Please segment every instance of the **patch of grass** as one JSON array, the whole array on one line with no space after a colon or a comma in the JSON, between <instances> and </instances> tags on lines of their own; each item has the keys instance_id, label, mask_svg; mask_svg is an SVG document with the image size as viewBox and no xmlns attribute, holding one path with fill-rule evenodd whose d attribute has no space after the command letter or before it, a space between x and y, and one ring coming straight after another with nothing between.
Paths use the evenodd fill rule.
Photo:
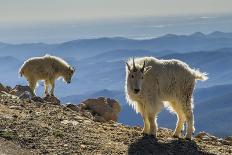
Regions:
<instances>
[{"instance_id":1,"label":"patch of grass","mask_svg":"<svg viewBox=\"0 0 232 155\"><path fill-rule=\"evenodd\" d=\"M18 137L17 135L14 131L10 130L6 130L8 129L4 130L0 130L0 137L4 138L8 140L17 139Z\"/></svg>"},{"instance_id":2,"label":"patch of grass","mask_svg":"<svg viewBox=\"0 0 232 155\"><path fill-rule=\"evenodd\" d=\"M55 130L54 129L53 134L55 137L60 137L60 138L64 137L64 135L62 131L60 130Z\"/></svg>"}]
</instances>

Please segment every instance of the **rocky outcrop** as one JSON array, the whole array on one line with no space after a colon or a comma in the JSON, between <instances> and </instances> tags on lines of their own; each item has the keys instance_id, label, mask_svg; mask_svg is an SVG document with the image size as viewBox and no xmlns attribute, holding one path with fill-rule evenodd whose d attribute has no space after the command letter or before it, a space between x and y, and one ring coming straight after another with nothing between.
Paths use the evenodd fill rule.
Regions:
<instances>
[{"instance_id":1,"label":"rocky outcrop","mask_svg":"<svg viewBox=\"0 0 232 155\"><path fill-rule=\"evenodd\" d=\"M4 92L8 93L11 89L12 88L8 86L4 86L4 85L0 83L0 92Z\"/></svg>"},{"instance_id":2,"label":"rocky outcrop","mask_svg":"<svg viewBox=\"0 0 232 155\"><path fill-rule=\"evenodd\" d=\"M9 93L13 95L18 96L18 97L22 96L24 96L20 98L25 98L26 95L28 98L32 98L33 95L31 94L33 94L32 91L29 86L16 85Z\"/></svg>"},{"instance_id":3,"label":"rocky outcrop","mask_svg":"<svg viewBox=\"0 0 232 155\"><path fill-rule=\"evenodd\" d=\"M56 97L54 96L48 95L44 97L43 100L47 102L52 104L59 105L60 104L60 100Z\"/></svg>"},{"instance_id":4,"label":"rocky outcrop","mask_svg":"<svg viewBox=\"0 0 232 155\"><path fill-rule=\"evenodd\" d=\"M112 120L113 121L117 121L117 120L119 113L121 110L120 104L115 100L113 99L101 97L100 97L96 99L89 99L82 102L79 106L83 109L91 111L92 114L95 115L96 115L95 120L98 121L103 122Z\"/></svg>"},{"instance_id":5,"label":"rocky outcrop","mask_svg":"<svg viewBox=\"0 0 232 155\"><path fill-rule=\"evenodd\" d=\"M32 100L22 99L8 93L0 93L0 146L4 144L4 147L0 147L0 154L7 152L10 154L36 154L168 154L232 154L231 136L224 139L216 137L205 132L200 133L191 141L183 139L172 138L173 131L165 128L159 128L157 134L157 138L150 136L142 135L142 127L138 126L130 127L114 121L108 121L103 124L101 120L103 117L98 114L92 115L91 110L88 110L88 106L93 105L93 101L98 101L97 104L99 104L107 110L120 111L120 108L115 105L115 101L104 98L90 100L78 106L71 104L66 106L66 105L59 104L55 105L44 100L44 103L37 102ZM5 141L12 143L7 146L5 146ZM12 150L11 146L14 146L14 150Z\"/></svg>"}]
</instances>

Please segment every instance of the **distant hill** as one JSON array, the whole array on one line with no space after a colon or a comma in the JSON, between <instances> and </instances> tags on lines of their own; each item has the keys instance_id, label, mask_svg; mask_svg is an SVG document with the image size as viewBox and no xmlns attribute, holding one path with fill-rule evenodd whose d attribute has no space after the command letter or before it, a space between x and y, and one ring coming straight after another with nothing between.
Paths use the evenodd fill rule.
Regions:
<instances>
[{"instance_id":1,"label":"distant hill","mask_svg":"<svg viewBox=\"0 0 232 155\"><path fill-rule=\"evenodd\" d=\"M0 46L0 56L15 56L22 59L37 55L43 55L47 53L56 55L64 57L68 55L71 55L77 59L87 58L93 56L110 51L122 49L129 50L140 50L151 51L157 53L168 50L179 52L188 52L204 50L214 50L220 48L228 48L232 47L232 38L230 33L217 32L212 33L207 35L199 32L188 35L178 35L170 34L162 36L157 38L149 39L144 39L138 40L118 37L110 38L83 39L70 41L62 43L56 44L33 43L29 44L4 44L4 46Z\"/></svg>"}]
</instances>

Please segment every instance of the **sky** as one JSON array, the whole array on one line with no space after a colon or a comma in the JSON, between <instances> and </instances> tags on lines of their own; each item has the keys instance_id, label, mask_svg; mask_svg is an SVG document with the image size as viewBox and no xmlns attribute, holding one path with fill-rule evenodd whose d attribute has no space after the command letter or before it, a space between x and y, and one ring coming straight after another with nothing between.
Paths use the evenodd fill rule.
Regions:
<instances>
[{"instance_id":1,"label":"sky","mask_svg":"<svg viewBox=\"0 0 232 155\"><path fill-rule=\"evenodd\" d=\"M168 33L181 34L190 34L198 31L206 33L210 33L216 31L232 32L231 23L232 25L232 0L0 0L0 42L13 43L20 43L39 42L52 43L63 42L71 40L101 37L114 37L116 36L132 38L151 38L160 36Z\"/></svg>"},{"instance_id":2,"label":"sky","mask_svg":"<svg viewBox=\"0 0 232 155\"><path fill-rule=\"evenodd\" d=\"M6 24L14 22L18 23L22 23L56 21L67 21L72 20L79 21L92 20L105 19L138 17L151 16L166 16L196 14L217 14L232 13L232 0L0 0L0 23Z\"/></svg>"}]
</instances>

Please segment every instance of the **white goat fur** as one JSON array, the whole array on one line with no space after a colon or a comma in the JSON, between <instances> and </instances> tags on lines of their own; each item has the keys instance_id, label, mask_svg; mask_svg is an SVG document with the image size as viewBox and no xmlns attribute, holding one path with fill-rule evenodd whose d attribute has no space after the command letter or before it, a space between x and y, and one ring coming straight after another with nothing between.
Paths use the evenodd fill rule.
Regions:
<instances>
[{"instance_id":1,"label":"white goat fur","mask_svg":"<svg viewBox=\"0 0 232 155\"><path fill-rule=\"evenodd\" d=\"M44 80L45 86L45 94L48 95L49 83L52 87L50 92L52 96L54 94L55 80L60 77L63 77L66 82L69 83L71 82L71 78L74 72L74 69L66 62L62 59L58 57L47 55L46 55L42 57L34 57L27 60L24 63L20 69L19 72L20 75L25 77L29 84L29 86L32 90L34 94L36 85L39 80Z\"/></svg>"},{"instance_id":2,"label":"white goat fur","mask_svg":"<svg viewBox=\"0 0 232 155\"><path fill-rule=\"evenodd\" d=\"M176 128L173 137L179 137L185 121L187 125L186 138L191 139L194 131L193 100L193 92L196 80L207 80L207 77L205 73L202 73L198 70L192 69L185 63L181 61L173 59L171 60L161 60L151 57L144 57L135 59L135 64L137 71L133 71L134 69L132 59L128 60L126 70L126 74L125 91L127 100L130 105L134 108L137 113L140 113L143 118L144 122L144 126L143 133L152 135L156 136L157 129L158 129L157 125L156 120L157 115L164 106L164 102L167 103L176 114L178 119L177 120ZM139 74L143 74L143 78L141 84L138 84L138 81L133 83L131 78L132 74L135 80ZM142 68L144 61L146 62L146 67L151 66L149 71L143 73L139 70ZM132 91L139 85L141 85L141 90L139 94L136 94Z\"/></svg>"}]
</instances>

